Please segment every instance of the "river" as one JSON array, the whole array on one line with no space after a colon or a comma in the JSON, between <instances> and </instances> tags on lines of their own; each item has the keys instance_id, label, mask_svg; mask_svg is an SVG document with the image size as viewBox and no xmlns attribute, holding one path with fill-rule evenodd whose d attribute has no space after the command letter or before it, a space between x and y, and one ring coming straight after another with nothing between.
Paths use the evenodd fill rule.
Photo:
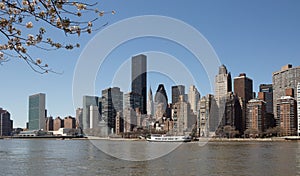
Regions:
<instances>
[{"instance_id":1,"label":"river","mask_svg":"<svg viewBox=\"0 0 300 176\"><path fill-rule=\"evenodd\" d=\"M161 144L151 144L145 141L121 141L114 143L110 143L108 147L114 152L113 156L105 154L106 150L101 149L88 140L54 140L32 139L28 140L22 139L8 139L4 140L0 140L0 175L23 175L33 176L40 175L58 176L65 175L150 175L185 175L238 176L256 176L260 175L285 176L300 175L300 142L210 142L202 146L195 142L181 144L168 153L154 159L142 161L130 161L121 159L115 156L123 156L124 150L118 150L119 146L126 146L126 151L130 150L135 156L140 155L145 155L138 148L149 145L158 145L155 150L159 153L165 146ZM96 142L104 142L100 140Z\"/></svg>"}]
</instances>

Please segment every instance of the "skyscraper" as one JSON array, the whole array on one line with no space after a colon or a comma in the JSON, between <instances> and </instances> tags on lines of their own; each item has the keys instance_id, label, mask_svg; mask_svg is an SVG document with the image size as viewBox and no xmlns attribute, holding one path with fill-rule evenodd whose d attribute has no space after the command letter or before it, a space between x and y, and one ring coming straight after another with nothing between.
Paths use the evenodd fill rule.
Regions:
<instances>
[{"instance_id":1,"label":"skyscraper","mask_svg":"<svg viewBox=\"0 0 300 176\"><path fill-rule=\"evenodd\" d=\"M158 120L168 113L166 112L168 107L168 98L166 92L166 91L163 84L159 84L158 88L155 95L154 100L155 117Z\"/></svg>"},{"instance_id":2,"label":"skyscraper","mask_svg":"<svg viewBox=\"0 0 300 176\"><path fill-rule=\"evenodd\" d=\"M82 116L82 120L81 125L82 123L82 129L86 131L86 130L91 128L90 125L90 108L91 104L93 106L97 106L99 109L99 98L96 96L83 96L83 105Z\"/></svg>"},{"instance_id":3,"label":"skyscraper","mask_svg":"<svg viewBox=\"0 0 300 176\"><path fill-rule=\"evenodd\" d=\"M227 96L227 93L232 91L232 83L230 71L229 74L225 65L221 65L219 68L219 72L217 76L216 74L215 81L215 98L219 107L220 103L220 102L225 103L225 97ZM222 102L223 100L224 102Z\"/></svg>"},{"instance_id":4,"label":"skyscraper","mask_svg":"<svg viewBox=\"0 0 300 176\"><path fill-rule=\"evenodd\" d=\"M10 113L6 110L2 110L4 109L0 108L0 136L10 136L13 128L13 122L10 118Z\"/></svg>"},{"instance_id":5,"label":"skyscraper","mask_svg":"<svg viewBox=\"0 0 300 176\"><path fill-rule=\"evenodd\" d=\"M183 85L175 85L177 86L172 86L172 104L174 104L178 102L179 100L179 98L182 94L185 98L185 86Z\"/></svg>"},{"instance_id":6,"label":"skyscraper","mask_svg":"<svg viewBox=\"0 0 300 176\"><path fill-rule=\"evenodd\" d=\"M245 73L241 73L239 76L234 78L234 93L238 96L242 98L245 103L246 103L253 98L253 83L252 79L248 78Z\"/></svg>"},{"instance_id":7,"label":"skyscraper","mask_svg":"<svg viewBox=\"0 0 300 176\"><path fill-rule=\"evenodd\" d=\"M242 133L245 129L246 127L246 105L250 99L251 100L253 97L253 83L252 79L248 78L245 73L241 73L238 77L234 78L234 92L236 95L237 96L241 98L240 105L241 103L242 113L241 125L241 129Z\"/></svg>"},{"instance_id":8,"label":"skyscraper","mask_svg":"<svg viewBox=\"0 0 300 176\"><path fill-rule=\"evenodd\" d=\"M154 114L154 104L152 91L151 86L148 93L147 108L147 114L151 116L155 115Z\"/></svg>"},{"instance_id":9,"label":"skyscraper","mask_svg":"<svg viewBox=\"0 0 300 176\"><path fill-rule=\"evenodd\" d=\"M37 94L29 96L29 115L28 113L29 121L29 130L40 130L45 128L45 120L46 116L45 111L46 113L45 106L45 94L41 93Z\"/></svg>"},{"instance_id":10,"label":"skyscraper","mask_svg":"<svg viewBox=\"0 0 300 176\"><path fill-rule=\"evenodd\" d=\"M197 114L198 107L197 109L198 102L200 99L200 94L195 86L196 85L191 85L189 89L188 98L188 102L189 102L191 106L191 110L192 110L194 114Z\"/></svg>"},{"instance_id":11,"label":"skyscraper","mask_svg":"<svg viewBox=\"0 0 300 176\"><path fill-rule=\"evenodd\" d=\"M273 85L271 84L262 84L259 86L259 90L258 97L259 99L265 101L266 103L266 109L267 113L269 113L273 114Z\"/></svg>"},{"instance_id":12,"label":"skyscraper","mask_svg":"<svg viewBox=\"0 0 300 176\"><path fill-rule=\"evenodd\" d=\"M297 132L298 136L300 135L300 82L298 82L297 89L297 109L298 119L298 123L297 130L298 128Z\"/></svg>"},{"instance_id":13,"label":"skyscraper","mask_svg":"<svg viewBox=\"0 0 300 176\"><path fill-rule=\"evenodd\" d=\"M117 112L122 112L123 108L123 93L120 89L119 87L112 87L114 88L110 88L103 90L102 91L102 96L101 100L102 106L102 114L101 112L102 118L107 124L109 132L108 134L117 132L116 131L116 118Z\"/></svg>"},{"instance_id":14,"label":"skyscraper","mask_svg":"<svg viewBox=\"0 0 300 176\"><path fill-rule=\"evenodd\" d=\"M274 116L277 120L278 118L276 110L276 101L281 98L281 97L286 95L285 91L286 91L287 88L291 88L295 90L297 89L297 85L300 81L300 66L296 67L291 67L293 66L289 64L284 66L283 66L280 71L277 71L273 73L273 78L272 76L273 82L273 99L274 105L273 103ZM296 93L293 97L297 97L297 90Z\"/></svg>"},{"instance_id":15,"label":"skyscraper","mask_svg":"<svg viewBox=\"0 0 300 176\"><path fill-rule=\"evenodd\" d=\"M133 57L132 58L132 78L131 83L132 93L138 94L142 96L143 97L141 105L141 110L142 114L148 114L146 113L147 109L146 107L147 103L147 57L144 55L141 54Z\"/></svg>"}]
</instances>

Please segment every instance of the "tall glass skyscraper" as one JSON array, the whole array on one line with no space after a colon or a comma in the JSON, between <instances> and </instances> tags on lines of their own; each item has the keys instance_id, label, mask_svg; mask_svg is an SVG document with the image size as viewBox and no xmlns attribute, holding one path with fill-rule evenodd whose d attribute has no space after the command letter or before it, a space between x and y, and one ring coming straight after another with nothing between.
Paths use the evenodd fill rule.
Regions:
<instances>
[{"instance_id":1,"label":"tall glass skyscraper","mask_svg":"<svg viewBox=\"0 0 300 176\"><path fill-rule=\"evenodd\" d=\"M45 120L46 116L45 105L45 97L46 95L42 93L38 93L40 94L37 94L29 96L29 115L28 113L29 121L29 130L37 130L44 129L45 127Z\"/></svg>"},{"instance_id":2,"label":"tall glass skyscraper","mask_svg":"<svg viewBox=\"0 0 300 176\"><path fill-rule=\"evenodd\" d=\"M118 112L122 112L123 108L123 93L120 89L119 87L112 87L114 88L110 88L103 90L102 91L102 95L101 99L102 107L102 121L103 119L106 123L107 121L108 131L109 129L108 133L114 132L115 134L116 130L116 117Z\"/></svg>"},{"instance_id":3,"label":"tall glass skyscraper","mask_svg":"<svg viewBox=\"0 0 300 176\"><path fill-rule=\"evenodd\" d=\"M146 56L141 54L142 55L139 55L132 57L132 76L131 83L132 93L141 95L142 96L141 111L142 114L146 114L147 108L146 109L147 99L147 58Z\"/></svg>"}]
</instances>

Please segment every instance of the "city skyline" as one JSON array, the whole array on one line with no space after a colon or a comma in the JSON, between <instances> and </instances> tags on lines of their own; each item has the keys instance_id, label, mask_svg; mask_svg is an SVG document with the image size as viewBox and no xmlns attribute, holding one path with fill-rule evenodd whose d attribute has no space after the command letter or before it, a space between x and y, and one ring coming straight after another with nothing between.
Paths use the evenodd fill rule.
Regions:
<instances>
[{"instance_id":1,"label":"city skyline","mask_svg":"<svg viewBox=\"0 0 300 176\"><path fill-rule=\"evenodd\" d=\"M272 73L288 63L295 65L300 65L298 60L300 56L298 42L300 37L299 33L300 25L297 18L300 14L298 8L300 3L296 1L289 1L289 3L278 1L272 2L268 1L262 2L258 1L246 2L218 2L220 3L192 1L188 3L177 1L172 1L173 6L169 6L171 1L159 2L155 3L151 2L139 2L135 0L129 2L121 2L117 4L110 2L103 2L103 8L108 9L116 9L117 15L104 17L103 21L107 21L112 24L120 20L138 15L146 15L151 14L169 16L183 21L194 27L205 36L214 48L219 57L221 63L226 65L234 78L241 73L245 73L254 80L253 87L257 93L259 83L272 83ZM77 59L87 42L96 34L89 36L83 36L80 40L82 48L69 52L49 52L49 63L54 69L65 72L61 75L50 74L46 75L40 75L33 72L23 63L13 60L1 66L0 73L1 79L7 81L0 94L1 106L11 112L11 117L14 121L14 126L24 127L27 120L28 109L27 100L29 95L39 92L47 92L47 106L48 114L54 116L63 116L74 115L77 107L72 105L72 82L73 74ZM207 85L207 79L201 86L201 74L205 75L203 68L193 66L193 56L181 47L165 40L147 38L134 40L122 45L114 52L110 55L104 70L100 71L96 81L97 94L106 87L114 87L108 79L101 77L108 69L115 70L120 63L134 55L148 51L160 51L169 53L185 63L187 66L197 78L198 85L196 85L201 95L205 95L209 93L213 93ZM174 84L166 78L158 78L159 83L155 84L149 81L147 87L151 86L155 89L158 84L165 81L166 90L169 98L171 96L169 87ZM34 56L41 57L39 52L36 52ZM72 41L77 41L77 38L71 38ZM57 102L65 102L58 106ZM270 63L267 67L265 63ZM151 76L157 78L155 74Z\"/></svg>"}]
</instances>

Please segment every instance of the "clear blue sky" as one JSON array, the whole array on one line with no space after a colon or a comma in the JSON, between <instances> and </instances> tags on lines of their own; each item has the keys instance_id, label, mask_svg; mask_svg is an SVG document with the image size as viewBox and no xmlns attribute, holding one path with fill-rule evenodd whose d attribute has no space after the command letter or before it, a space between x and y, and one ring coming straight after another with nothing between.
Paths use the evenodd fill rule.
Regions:
<instances>
[{"instance_id":1,"label":"clear blue sky","mask_svg":"<svg viewBox=\"0 0 300 176\"><path fill-rule=\"evenodd\" d=\"M257 0L247 1L243 0L211 1L192 0L188 1L178 0L154 0L150 1L142 0L119 1L115 0L100 1L99 9L117 11L116 15L108 15L102 18L102 22L112 24L120 20L141 15L160 15L167 16L181 20L192 26L202 33L214 48L221 62L226 65L233 77L238 76L239 73L244 72L254 80L254 89L256 92L259 84L272 82L272 72L279 70L282 66L288 63L298 66L300 57L300 1L294 0ZM63 38L67 41L80 42L82 47L69 52L62 50L51 52L32 51L34 57L46 58L46 62L57 71L64 71L62 75L51 74L41 75L34 72L22 61L13 59L0 67L1 90L0 95L0 107L10 111L15 127L24 127L28 117L28 96L39 92L46 93L46 105L49 115L64 117L68 115L75 116L75 108L72 99L72 87L73 75L76 63L81 52L89 40L93 38L95 34L89 35L84 35L80 38L76 37ZM105 69L117 69L116 63L128 59L133 55L147 51L154 51L167 53L185 62L186 66L196 75L197 86L202 95L212 92L203 75L203 68L196 68L188 61L194 56L178 45L168 41L154 38L146 38L130 41L120 46L110 55L104 69L97 76L96 83L97 95L100 96L101 90L110 86L110 80L106 80ZM170 98L170 86L172 82L167 77L159 76L153 81L150 75L149 82L154 92L160 82L166 82L166 88ZM55 33L56 37L64 37L64 35ZM155 73L151 73L152 77L155 77Z\"/></svg>"}]
</instances>

